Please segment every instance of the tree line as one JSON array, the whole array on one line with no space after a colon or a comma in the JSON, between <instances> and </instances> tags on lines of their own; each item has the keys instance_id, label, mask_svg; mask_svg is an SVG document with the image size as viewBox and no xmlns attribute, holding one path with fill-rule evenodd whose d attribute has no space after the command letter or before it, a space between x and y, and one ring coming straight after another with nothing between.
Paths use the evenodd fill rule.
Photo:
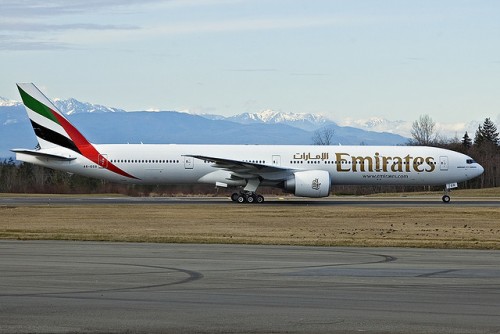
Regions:
<instances>
[{"instance_id":1,"label":"tree line","mask_svg":"<svg viewBox=\"0 0 500 334\"><path fill-rule=\"evenodd\" d=\"M500 165L500 142L499 133L495 124L490 118L485 118L484 122L477 127L473 140L467 130L461 138L456 137L451 139L444 138L439 135L436 130L436 123L427 115L421 115L419 119L413 122L411 131L412 137L408 144L411 145L421 145L445 148L455 151L463 153L470 156L484 167L484 173L478 178L468 181L460 186L467 188L482 188L495 187L499 186L500 175L500 170L496 167Z\"/></svg>"},{"instance_id":2,"label":"tree line","mask_svg":"<svg viewBox=\"0 0 500 334\"><path fill-rule=\"evenodd\" d=\"M159 195L166 196L188 194L217 194L213 186L207 185L168 185L170 186L124 184L111 182L55 170L27 163L17 163L11 158L0 161L0 193L47 193L70 194L96 194L107 193L120 194L132 196L142 196Z\"/></svg>"}]
</instances>

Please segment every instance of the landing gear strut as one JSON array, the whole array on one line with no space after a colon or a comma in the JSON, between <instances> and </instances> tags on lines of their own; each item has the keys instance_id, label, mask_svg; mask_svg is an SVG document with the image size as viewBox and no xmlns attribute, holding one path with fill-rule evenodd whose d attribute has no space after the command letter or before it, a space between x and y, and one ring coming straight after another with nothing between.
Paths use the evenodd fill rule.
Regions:
<instances>
[{"instance_id":1,"label":"landing gear strut","mask_svg":"<svg viewBox=\"0 0 500 334\"><path fill-rule=\"evenodd\" d=\"M444 195L442 197L442 201L445 203L449 203L451 199L449 195L449 193L450 189L447 187L445 187L444 191Z\"/></svg>"},{"instance_id":2,"label":"landing gear strut","mask_svg":"<svg viewBox=\"0 0 500 334\"><path fill-rule=\"evenodd\" d=\"M449 183L445 185L444 194L442 197L442 201L445 203L449 203L450 201L449 191L450 193L451 189L453 189L458 187L458 185L455 181L455 183Z\"/></svg>"},{"instance_id":3,"label":"landing gear strut","mask_svg":"<svg viewBox=\"0 0 500 334\"><path fill-rule=\"evenodd\" d=\"M264 202L264 197L261 195L257 194L253 192L242 192L240 193L233 193L231 196L231 200L235 202L242 203L259 203L259 204Z\"/></svg>"}]
</instances>

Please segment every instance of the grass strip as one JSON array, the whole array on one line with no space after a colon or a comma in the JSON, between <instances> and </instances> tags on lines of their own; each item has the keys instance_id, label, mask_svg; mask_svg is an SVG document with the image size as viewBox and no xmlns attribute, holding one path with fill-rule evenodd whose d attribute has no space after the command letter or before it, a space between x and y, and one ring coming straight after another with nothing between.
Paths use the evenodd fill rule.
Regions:
<instances>
[{"instance_id":1,"label":"grass strip","mask_svg":"<svg viewBox=\"0 0 500 334\"><path fill-rule=\"evenodd\" d=\"M400 208L345 206L268 205L258 206L246 205L222 204L137 205L130 204L114 205L90 205L0 206L0 238L27 240L39 239L62 240L82 240L148 242L203 243L274 244L289 245L409 247L500 249L500 208L490 207L470 207L462 208L441 206Z\"/></svg>"}]
</instances>

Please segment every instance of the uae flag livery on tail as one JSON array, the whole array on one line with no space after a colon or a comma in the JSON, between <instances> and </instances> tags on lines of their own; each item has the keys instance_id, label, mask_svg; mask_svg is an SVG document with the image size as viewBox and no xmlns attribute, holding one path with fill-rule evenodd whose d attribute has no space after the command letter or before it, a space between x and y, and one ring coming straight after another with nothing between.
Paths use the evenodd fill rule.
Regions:
<instances>
[{"instance_id":1,"label":"uae flag livery on tail","mask_svg":"<svg viewBox=\"0 0 500 334\"><path fill-rule=\"evenodd\" d=\"M126 177L136 179L136 178L119 168L108 160L102 155L96 149L63 115L56 107L36 86L31 83L16 84L19 91L41 149L48 149L58 147L63 147L73 151L85 157L91 161L113 172Z\"/></svg>"}]
</instances>

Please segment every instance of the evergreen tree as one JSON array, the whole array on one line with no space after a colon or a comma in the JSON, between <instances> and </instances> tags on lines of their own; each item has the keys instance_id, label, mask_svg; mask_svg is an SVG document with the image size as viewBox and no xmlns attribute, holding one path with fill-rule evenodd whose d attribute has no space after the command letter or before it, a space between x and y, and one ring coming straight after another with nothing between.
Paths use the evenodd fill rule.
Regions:
<instances>
[{"instance_id":1,"label":"evergreen tree","mask_svg":"<svg viewBox=\"0 0 500 334\"><path fill-rule=\"evenodd\" d=\"M490 143L498 146L499 138L499 134L495 125L490 118L486 118L482 125L483 126L479 125L475 135L474 143L479 146L485 143Z\"/></svg>"},{"instance_id":2,"label":"evergreen tree","mask_svg":"<svg viewBox=\"0 0 500 334\"><path fill-rule=\"evenodd\" d=\"M499 138L499 134L495 125L491 120L490 118L486 118L483 124L483 136L485 141L490 142L496 145L498 145Z\"/></svg>"},{"instance_id":3,"label":"evergreen tree","mask_svg":"<svg viewBox=\"0 0 500 334\"><path fill-rule=\"evenodd\" d=\"M477 130L476 130L474 139L474 143L476 146L480 146L483 142L484 141L483 130L481 125L479 125Z\"/></svg>"},{"instance_id":4,"label":"evergreen tree","mask_svg":"<svg viewBox=\"0 0 500 334\"><path fill-rule=\"evenodd\" d=\"M466 131L462 139L462 145L465 149L469 149L472 145L472 141L468 134L468 132Z\"/></svg>"}]
</instances>

